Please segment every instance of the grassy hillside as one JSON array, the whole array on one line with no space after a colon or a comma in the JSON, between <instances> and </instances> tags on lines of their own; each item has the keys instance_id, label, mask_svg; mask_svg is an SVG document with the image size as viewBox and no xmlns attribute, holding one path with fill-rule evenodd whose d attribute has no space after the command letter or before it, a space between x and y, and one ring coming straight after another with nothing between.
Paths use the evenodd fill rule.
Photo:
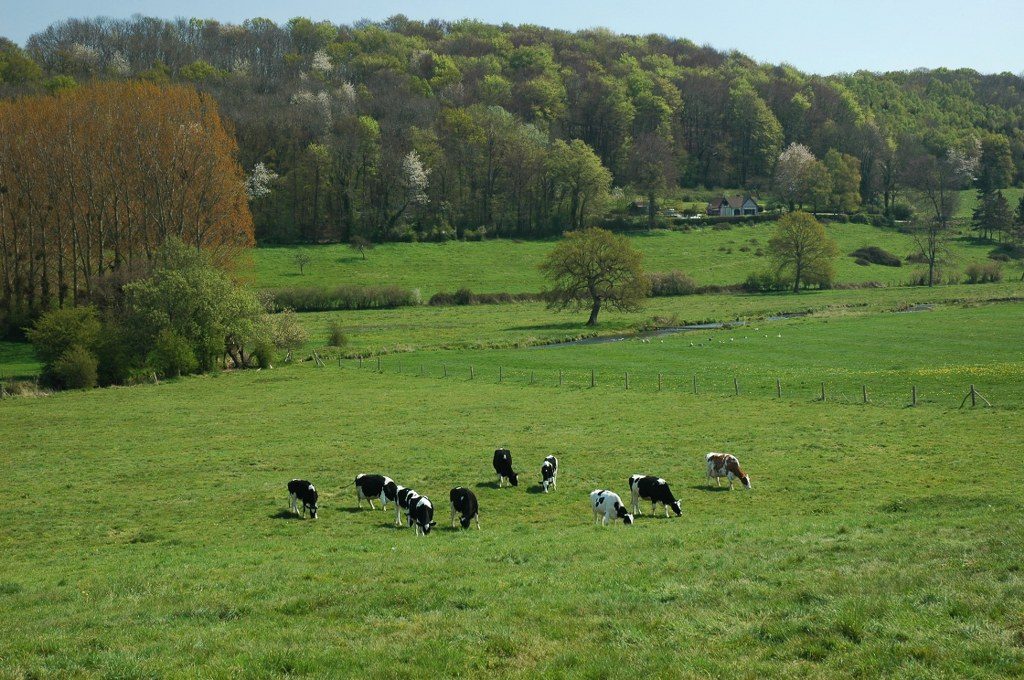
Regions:
<instances>
[{"instance_id":1,"label":"grassy hillside","mask_svg":"<svg viewBox=\"0 0 1024 680\"><path fill-rule=\"evenodd\" d=\"M686 398L670 393L535 389L484 382L426 380L305 366L0 403L1 460L9 488L8 520L0 534L0 616L4 622L0 676L47 676L434 677L473 674L524 677L542 674L600 677L626 666L639 676L946 676L1007 677L1024 673L1021 560L1024 510L1018 493L1024 435L1014 411L870 408L746 397ZM626 478L637 471L665 476L683 501L683 518L642 517L634 527L593 526L586 493L599 486L626 493ZM379 470L435 499L439 529L424 540L391 526L393 514L354 511L353 476ZM716 492L703 480L703 454L710 450L734 451L753 477L753 492ZM447 529L446 493L459 483L480 496L482 532ZM320 520L295 521L286 512L285 482L295 476L311 478L322 490ZM489 453L507 442L523 475L519 488L495 490ZM562 460L558 491L538 494L536 469L549 452Z\"/></svg>"},{"instance_id":2,"label":"grassy hillside","mask_svg":"<svg viewBox=\"0 0 1024 680\"><path fill-rule=\"evenodd\" d=\"M975 189L962 191L956 217L968 220L971 218L973 211L977 205L977 193ZM1024 194L1024 188L1016 187L1011 187L1002 190L1004 196L1007 200L1010 206L1011 210L1016 210L1018 203Z\"/></svg>"},{"instance_id":3,"label":"grassy hillside","mask_svg":"<svg viewBox=\"0 0 1024 680\"><path fill-rule=\"evenodd\" d=\"M545 285L536 267L555 242L494 240L482 242L451 242L440 244L383 243L368 253L366 260L344 245L259 248L253 252L255 283L262 287L302 286L348 284L393 284L408 288L418 288L426 298L439 290L452 291L465 285L476 292L537 292ZM719 231L708 228L687 232L657 231L633 236L634 243L645 253L644 267L648 271L683 270L702 284L739 284L752 272L768 267L765 257L755 254L765 248L771 232L770 223ZM911 237L892 230L856 224L838 224L827 228L838 242L842 254L837 263L838 282L876 281L886 284L907 283L916 267L858 266L848 254L864 246L879 246L902 258L915 250ZM991 245L978 245L966 239L956 242L953 249L959 268L972 261L984 261ZM292 259L301 250L313 258L302 276Z\"/></svg>"}]
</instances>

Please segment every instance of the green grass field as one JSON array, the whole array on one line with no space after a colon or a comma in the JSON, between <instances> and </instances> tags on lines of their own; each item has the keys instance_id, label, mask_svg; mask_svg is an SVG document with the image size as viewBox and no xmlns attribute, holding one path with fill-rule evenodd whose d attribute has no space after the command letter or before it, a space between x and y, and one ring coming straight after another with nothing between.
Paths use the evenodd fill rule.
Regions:
<instances>
[{"instance_id":1,"label":"green grass field","mask_svg":"<svg viewBox=\"0 0 1024 680\"><path fill-rule=\"evenodd\" d=\"M8 480L9 512L0 532L0 678L59 677L594 677L961 677L996 678L1024 676L1024 505L1019 494L1024 442L1024 284L1014 280L998 284L815 291L793 295L707 295L652 299L640 313L603 312L598 328L584 327L585 313L555 313L536 303L300 314L311 335L300 359L316 351L329 359L321 369L308 360L263 371L228 372L146 385L0 400L0 461ZM329 264L345 282L372 283L391 275L421 289L535 290L541 286L532 264L552 243L483 243L381 247L370 254L360 280L340 247L319 247L307 282L329 283ZM663 475L683 502L682 518L641 517L633 527L594 527L586 494L601 486L628 497L627 477L635 472ZM394 514L356 510L352 479L359 472L382 472L434 499L439 527L426 539L392 526ZM696 243L705 257L742 231L637 236L658 270ZM712 449L736 452L754 480L751 492L710 490L703 477L703 455ZM447 492L455 485L469 486L480 497L482 532L448 529ZM296 476L311 479L321 492L321 518L315 522L289 516L285 483ZM0 378L31 377L40 368L27 345L0 342ZM499 443L510 446L522 480L518 489L495 489L490 454ZM745 321L750 325L639 339L645 329L709 321ZM551 452L560 458L559 488L547 496L538 490L540 461ZM691 273L742 279L754 256L719 270L691 255ZM593 336L623 337L615 342L542 348L536 344ZM324 348L328 325L337 320L350 339L346 348ZM972 382L994 407L957 409ZM286 263L287 249L260 250L257 266ZM260 284L300 283L282 272L262 271ZM908 408L911 385L919 387L919 407ZM473 263L446 262L455 251ZM385 356L357 363L353 354ZM816 400L823 380L829 401ZM859 404L865 384L872 403Z\"/></svg>"},{"instance_id":2,"label":"green grass field","mask_svg":"<svg viewBox=\"0 0 1024 680\"><path fill-rule=\"evenodd\" d=\"M343 284L374 285L390 284L419 289L425 298L440 290L453 291L464 285L476 292L537 292L545 286L537 267L555 241L527 241L493 240L481 242L451 242L440 244L382 243L367 254L367 260L344 245L257 248L253 254L254 281L259 287L314 286ZM680 270L690 274L700 284L728 285L742 283L749 273L768 267L767 257L756 255L757 250L765 248L771 232L771 224L717 231L707 228L690 232L654 231L632 236L634 243L645 253L644 268L652 272ZM839 244L841 255L836 264L837 281L848 283L875 281L888 285L904 285L918 267L905 264L901 267L859 266L848 254L864 246L880 246L903 259L915 249L911 237L893 230L851 223L832 225L827 228ZM992 246L963 239L954 242L954 268L961 269L970 262L985 260ZM300 249L313 258L302 276L292 259Z\"/></svg>"},{"instance_id":3,"label":"green grass field","mask_svg":"<svg viewBox=\"0 0 1024 680\"><path fill-rule=\"evenodd\" d=\"M8 483L8 517L0 531L0 675L7 677L436 677L461 675L609 677L623 673L663 677L1012 677L1024 673L1022 510L1019 487L1024 430L1015 409L867 408L801 401L583 389L543 390L483 381L433 380L306 365L0 403L1 459ZM637 471L665 476L683 501L683 518L641 517L633 527L592 525L586 494L599 486L626 494L626 478ZM353 476L381 470L435 499L439 529L425 539L391 526L393 514L354 510ZM719 492L704 485L703 454L711 449L737 452L753 479L753 491ZM480 496L483 531L458 532L447 528L446 493L459 483ZM320 520L293 520L286 512L285 482L296 475L314 480L322 491ZM523 481L516 489L494 489L489 453L501 442L511 447ZM559 488L548 496L537 492L537 467L549 452L561 457Z\"/></svg>"}]
</instances>

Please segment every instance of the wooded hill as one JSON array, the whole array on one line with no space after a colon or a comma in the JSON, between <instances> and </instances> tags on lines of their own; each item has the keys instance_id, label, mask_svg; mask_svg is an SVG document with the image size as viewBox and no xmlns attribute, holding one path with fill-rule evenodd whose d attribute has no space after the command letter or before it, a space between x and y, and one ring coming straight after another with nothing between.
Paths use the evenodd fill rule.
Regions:
<instances>
[{"instance_id":1,"label":"wooded hill","mask_svg":"<svg viewBox=\"0 0 1024 680\"><path fill-rule=\"evenodd\" d=\"M258 239L266 242L435 239L492 234L543 237L589 221L605 210L611 186L627 188L624 196L661 194L676 187L732 187L768 193L779 152L793 142L803 143L819 159L832 151L853 156L859 164L859 200L888 213L910 181L903 152L927 150L939 158L952 150L996 159L998 186L1024 179L1024 80L1012 74L982 75L967 69L814 76L787 65L760 64L738 52L724 52L661 35L627 36L600 29L571 32L534 26L492 25L471 21L414 21L397 15L383 22L336 25L297 18L282 26L258 17L237 25L192 19L67 20L31 36L24 50L5 40L0 46L0 91L6 96L45 89L57 90L97 78L190 82L213 95L234 128L246 172Z\"/></svg>"}]
</instances>

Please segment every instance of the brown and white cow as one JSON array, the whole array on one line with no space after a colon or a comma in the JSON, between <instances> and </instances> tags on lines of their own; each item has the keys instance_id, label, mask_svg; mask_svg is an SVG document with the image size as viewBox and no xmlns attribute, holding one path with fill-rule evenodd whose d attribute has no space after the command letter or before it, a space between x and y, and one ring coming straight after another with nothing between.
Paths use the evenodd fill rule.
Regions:
<instances>
[{"instance_id":1,"label":"brown and white cow","mask_svg":"<svg viewBox=\"0 0 1024 680\"><path fill-rule=\"evenodd\" d=\"M734 479L739 479L744 487L751 489L750 477L742 469L737 458L730 454L711 452L706 457L708 480L714 478L718 486L722 485L720 479L726 476L729 480L729 489L733 489Z\"/></svg>"}]
</instances>

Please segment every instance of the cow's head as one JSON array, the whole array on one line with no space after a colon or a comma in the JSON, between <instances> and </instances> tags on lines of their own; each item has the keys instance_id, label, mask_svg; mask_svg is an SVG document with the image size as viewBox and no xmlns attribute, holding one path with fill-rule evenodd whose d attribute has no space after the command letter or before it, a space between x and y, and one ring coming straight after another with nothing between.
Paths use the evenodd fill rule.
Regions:
<instances>
[{"instance_id":1,"label":"cow's head","mask_svg":"<svg viewBox=\"0 0 1024 680\"><path fill-rule=\"evenodd\" d=\"M674 512L677 516L681 516L681 511L680 502L677 500L672 502L669 506Z\"/></svg>"},{"instance_id":2,"label":"cow's head","mask_svg":"<svg viewBox=\"0 0 1024 680\"><path fill-rule=\"evenodd\" d=\"M316 500L314 499L311 504L307 502L306 506L309 510L311 519L317 519L317 515L318 507Z\"/></svg>"},{"instance_id":3,"label":"cow's head","mask_svg":"<svg viewBox=\"0 0 1024 680\"><path fill-rule=\"evenodd\" d=\"M744 487L751 490L751 481L749 475L741 474L740 480Z\"/></svg>"},{"instance_id":4,"label":"cow's head","mask_svg":"<svg viewBox=\"0 0 1024 680\"><path fill-rule=\"evenodd\" d=\"M468 529L470 525L472 517L466 516L461 516L460 519L460 523L463 529Z\"/></svg>"},{"instance_id":5,"label":"cow's head","mask_svg":"<svg viewBox=\"0 0 1024 680\"><path fill-rule=\"evenodd\" d=\"M509 476L508 474L508 479L513 487L518 486L518 477L517 473L510 471Z\"/></svg>"},{"instance_id":6,"label":"cow's head","mask_svg":"<svg viewBox=\"0 0 1024 680\"><path fill-rule=\"evenodd\" d=\"M626 507L622 505L617 503L615 508L618 517L621 518L624 524L629 525L633 524L634 518L632 514L627 511Z\"/></svg>"},{"instance_id":7,"label":"cow's head","mask_svg":"<svg viewBox=\"0 0 1024 680\"><path fill-rule=\"evenodd\" d=\"M431 521L421 525L421 529L424 534L429 534L432 527L436 525L436 521Z\"/></svg>"}]
</instances>

